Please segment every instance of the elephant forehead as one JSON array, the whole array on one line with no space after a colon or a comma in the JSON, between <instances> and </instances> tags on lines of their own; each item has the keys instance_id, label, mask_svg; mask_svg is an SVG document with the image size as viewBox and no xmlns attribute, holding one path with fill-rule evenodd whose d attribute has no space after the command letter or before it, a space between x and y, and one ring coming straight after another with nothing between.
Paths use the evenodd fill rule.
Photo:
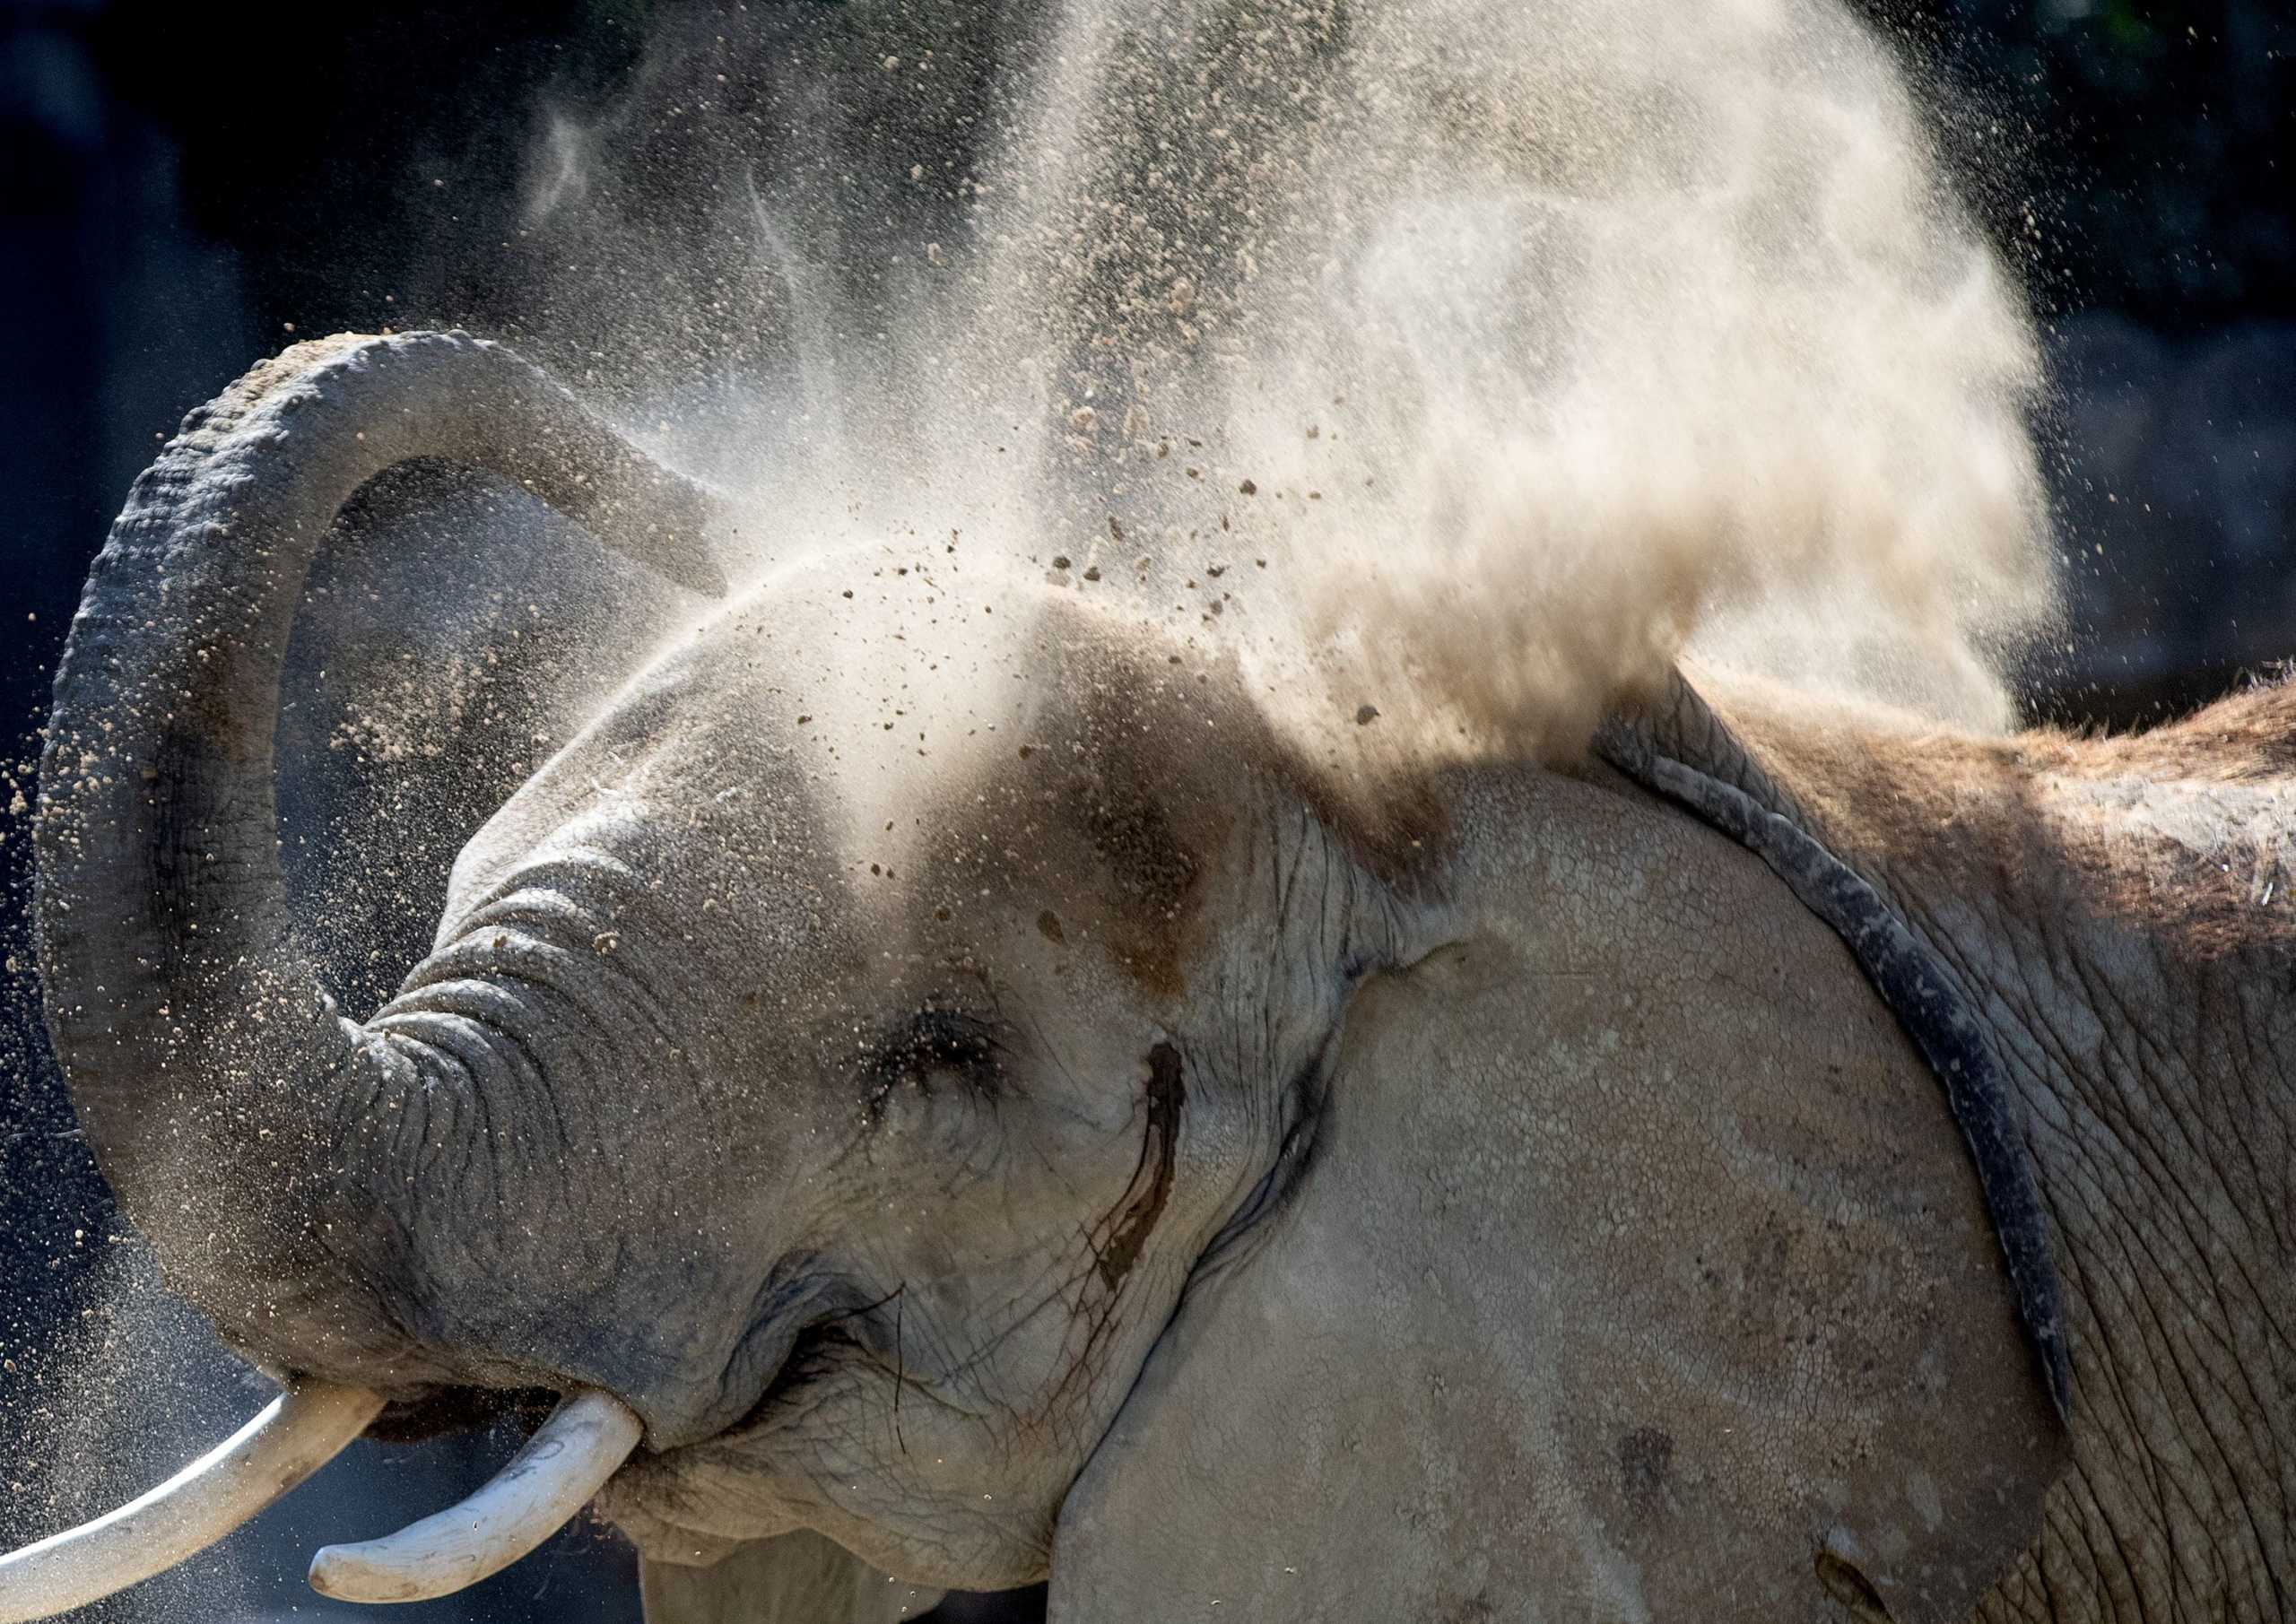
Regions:
<instances>
[{"instance_id":1,"label":"elephant forehead","mask_svg":"<svg viewBox=\"0 0 2296 1624\"><path fill-rule=\"evenodd\" d=\"M460 861L440 942L508 926L553 941L662 996L690 991L729 1036L769 1027L786 1043L811 1032L845 1054L915 1012L987 985L1032 984L1047 975L1108 993L1113 969L1177 984L1174 915L1196 868L1159 803L1137 794L1138 771L1111 788L1097 750L1077 750L1049 661L981 668L944 658L897 636L901 618L869 622L810 578L801 592L755 600L690 635L629 684L491 821Z\"/></svg>"},{"instance_id":2,"label":"elephant forehead","mask_svg":"<svg viewBox=\"0 0 2296 1624\"><path fill-rule=\"evenodd\" d=\"M1178 994L1201 873L1235 825L1238 778L1207 765L1258 738L1229 673L1178 664L1135 623L1068 604L1039 585L1014 584L961 601L920 576L850 575L822 564L775 583L703 628L660 665L653 682L671 694L648 728L659 744L647 778L666 798L733 808L721 839L770 846L791 856L811 883L843 897L843 912L878 944L945 955L966 927L1023 928L1058 943L1079 926L1154 992ZM633 716L651 703L640 683L622 702Z\"/></svg>"}]
</instances>

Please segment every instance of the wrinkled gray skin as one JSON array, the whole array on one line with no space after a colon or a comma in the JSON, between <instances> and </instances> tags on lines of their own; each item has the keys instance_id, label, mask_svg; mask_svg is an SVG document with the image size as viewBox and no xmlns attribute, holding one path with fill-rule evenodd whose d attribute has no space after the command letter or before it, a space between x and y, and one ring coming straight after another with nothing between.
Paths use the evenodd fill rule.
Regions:
<instances>
[{"instance_id":1,"label":"wrinkled gray skin","mask_svg":"<svg viewBox=\"0 0 2296 1624\"><path fill-rule=\"evenodd\" d=\"M1976 1181L1939 1088L1840 945L1752 855L1609 772L1496 761L1367 786L1286 742L1228 667L1043 585L834 560L795 566L716 604L515 792L460 855L431 951L370 1021L338 1015L296 935L275 853L270 762L279 675L305 570L337 507L392 463L442 455L521 481L621 553L708 593L709 497L644 462L509 353L454 335L300 345L199 417L138 487L93 578L58 682L39 832L42 947L52 1028L106 1170L180 1288L264 1367L379 1387L410 1424L485 1389L607 1388L645 1419L646 1444L602 1498L647 1555L652 1616L685 1622L805 1614L881 1573L925 1587L1050 1583L1057 1620L1605 1620L2280 1617L2289 1559L2288 878L2279 867L2293 701L2249 695L2150 743L1964 743L1742 698L1726 734L1685 690L1643 724L1662 751L1793 817L1877 885L1995 1028L2052 1227L2074 1345L2069 1437L2023 1342Z\"/></svg>"}]
</instances>

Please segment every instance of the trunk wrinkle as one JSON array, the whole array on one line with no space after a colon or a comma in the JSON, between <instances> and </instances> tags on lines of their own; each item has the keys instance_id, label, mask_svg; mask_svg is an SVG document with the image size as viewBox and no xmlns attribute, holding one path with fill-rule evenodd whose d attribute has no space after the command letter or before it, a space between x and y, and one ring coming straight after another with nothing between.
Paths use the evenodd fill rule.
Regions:
<instances>
[{"instance_id":1,"label":"trunk wrinkle","mask_svg":"<svg viewBox=\"0 0 2296 1624\"><path fill-rule=\"evenodd\" d=\"M228 1333L318 1374L358 1379L362 1365L404 1351L375 1288L390 1259L354 1253L404 1205L422 1203L439 1130L483 1126L484 1100L439 1121L430 1113L442 1056L370 1041L341 1019L297 938L281 874L272 756L282 667L311 558L338 511L370 478L409 458L446 457L511 479L592 528L604 543L702 591L722 587L705 538L716 499L652 463L513 353L460 334L338 338L290 349L197 412L135 483L89 581L59 666L41 769L37 914L48 1024L84 1125L125 1208L166 1256L199 1259L194 1293ZM268 1133L260 1164L241 1150L250 1131Z\"/></svg>"}]
</instances>

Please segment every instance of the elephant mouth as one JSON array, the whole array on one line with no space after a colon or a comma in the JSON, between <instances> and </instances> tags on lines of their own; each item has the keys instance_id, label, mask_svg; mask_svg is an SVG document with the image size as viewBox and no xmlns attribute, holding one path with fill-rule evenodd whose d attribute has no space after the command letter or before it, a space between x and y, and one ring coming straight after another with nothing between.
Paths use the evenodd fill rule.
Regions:
<instances>
[{"instance_id":1,"label":"elephant mouth","mask_svg":"<svg viewBox=\"0 0 2296 1624\"><path fill-rule=\"evenodd\" d=\"M463 1588L521 1556L595 1499L640 1543L660 1530L684 1546L722 1538L693 1512L691 1478L697 1467L720 1477L728 1465L754 1481L778 1435L812 1411L823 1386L862 1372L880 1371L918 1391L916 1375L882 1350L866 1329L891 1313L897 1327L900 1290L873 1301L832 1306L842 1294L807 1272L773 1281L736 1363L749 1363L757 1395L725 1425L656 1451L639 1446L644 1426L631 1403L598 1389L442 1389L388 1404L369 1430L387 1438L417 1437L512 1418L538 1420L526 1446L494 1479L465 1500L383 1540L323 1550L312 1562L312 1584L325 1594L356 1602L422 1600ZM744 1511L752 1520L771 1511L752 1494ZM564 1419L578 1409L584 1415L579 1428Z\"/></svg>"},{"instance_id":2,"label":"elephant mouth","mask_svg":"<svg viewBox=\"0 0 2296 1624\"><path fill-rule=\"evenodd\" d=\"M417 1443L440 1437L474 1433L509 1424L528 1437L544 1422L562 1395L546 1387L500 1389L465 1385L431 1388L405 1396L390 1398L364 1436L391 1445Z\"/></svg>"},{"instance_id":3,"label":"elephant mouth","mask_svg":"<svg viewBox=\"0 0 2296 1624\"><path fill-rule=\"evenodd\" d=\"M726 1426L686 1448L705 1449L736 1445L770 1432L804 1393L841 1369L871 1357L871 1351L848 1327L844 1316L809 1323L796 1330L778 1366L763 1385L755 1400ZM671 1459L681 1451L666 1451L661 1458Z\"/></svg>"},{"instance_id":4,"label":"elephant mouth","mask_svg":"<svg viewBox=\"0 0 2296 1624\"><path fill-rule=\"evenodd\" d=\"M804 1524L804 1512L781 1493L784 1440L839 1379L878 1371L899 1378L901 1373L852 1328L850 1314L813 1321L796 1330L783 1359L750 1405L723 1428L704 1437L665 1450L636 1454L600 1488L596 1508L649 1558L683 1565L714 1560L740 1543L787 1533Z\"/></svg>"},{"instance_id":5,"label":"elephant mouth","mask_svg":"<svg viewBox=\"0 0 2296 1624\"><path fill-rule=\"evenodd\" d=\"M910 1364L903 1353L897 1292L874 1303L808 1322L796 1331L783 1359L753 1403L726 1428L689 1447L695 1450L736 1450L759 1445L811 1408L814 1394L841 1378L865 1376L891 1381L898 1403L927 1404L981 1420L982 1413L954 1400L933 1373ZM861 1330L871 1320L891 1319L891 1351ZM673 1450L655 1458L668 1462L683 1451Z\"/></svg>"}]
</instances>

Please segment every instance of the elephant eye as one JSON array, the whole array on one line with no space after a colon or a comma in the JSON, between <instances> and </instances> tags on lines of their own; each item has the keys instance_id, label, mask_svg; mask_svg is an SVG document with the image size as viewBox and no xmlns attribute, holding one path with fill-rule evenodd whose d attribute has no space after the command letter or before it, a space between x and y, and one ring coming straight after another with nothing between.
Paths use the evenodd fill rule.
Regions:
<instances>
[{"instance_id":1,"label":"elephant eye","mask_svg":"<svg viewBox=\"0 0 2296 1624\"><path fill-rule=\"evenodd\" d=\"M872 1086L868 1109L874 1117L893 1089L906 1084L930 1092L938 1081L951 1080L985 1093L994 1093L1004 1071L1004 1049L991 1023L956 1010L929 1006L917 1013L877 1045L868 1068Z\"/></svg>"}]
</instances>

